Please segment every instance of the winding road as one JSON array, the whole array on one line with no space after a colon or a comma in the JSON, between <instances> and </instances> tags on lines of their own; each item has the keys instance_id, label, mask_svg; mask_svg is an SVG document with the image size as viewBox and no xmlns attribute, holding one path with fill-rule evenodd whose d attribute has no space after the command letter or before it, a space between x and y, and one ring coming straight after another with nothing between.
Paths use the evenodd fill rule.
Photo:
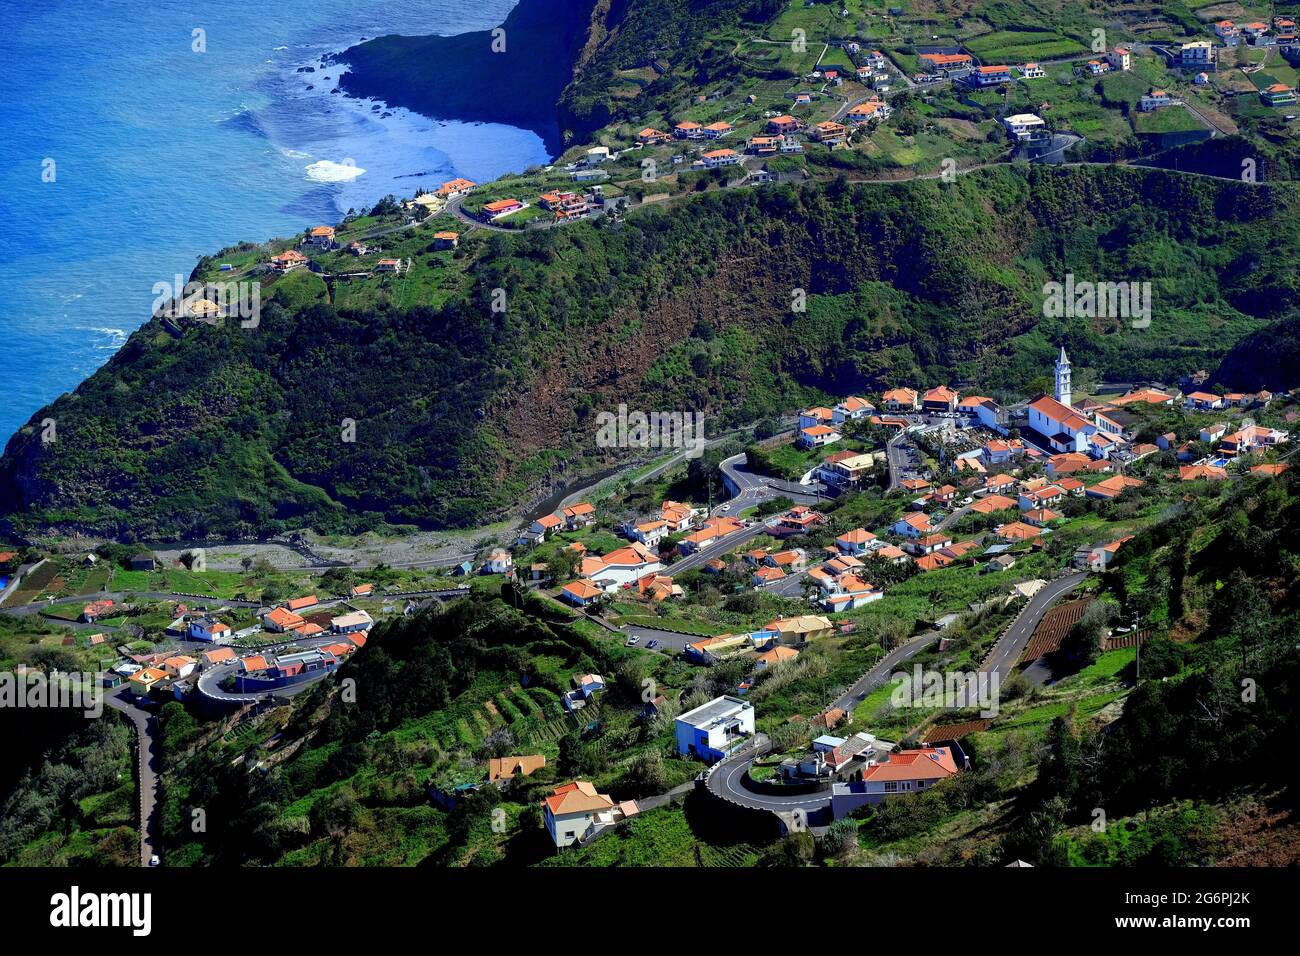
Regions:
<instances>
[{"instance_id":1,"label":"winding road","mask_svg":"<svg viewBox=\"0 0 1300 956\"><path fill-rule=\"evenodd\" d=\"M715 764L708 773L705 784L710 793L727 802L752 809L786 813L802 810L810 815L829 807L830 791L807 794L778 795L754 792L744 785L745 772L766 747L766 738L756 734L755 744ZM1050 582L1031 599L995 645L981 667L982 672L997 672L1003 681L1009 676L1030 637L1046 612L1058 598L1077 587L1087 576L1086 572L1074 572ZM915 637L891 651L832 703L831 707L848 711L859 705L875 690L887 682L899 666L929 647L940 637L940 631L929 631Z\"/></svg>"}]
</instances>

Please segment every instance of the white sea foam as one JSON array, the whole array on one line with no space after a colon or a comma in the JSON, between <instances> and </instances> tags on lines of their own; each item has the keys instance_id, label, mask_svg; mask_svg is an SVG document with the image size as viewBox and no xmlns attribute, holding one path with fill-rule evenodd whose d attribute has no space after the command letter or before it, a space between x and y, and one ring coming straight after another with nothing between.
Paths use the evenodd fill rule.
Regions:
<instances>
[{"instance_id":1,"label":"white sea foam","mask_svg":"<svg viewBox=\"0 0 1300 956\"><path fill-rule=\"evenodd\" d=\"M128 334L125 329L106 327L78 327L78 331L91 332L103 336L106 341L98 341L92 346L96 351L109 350L117 351L127 340Z\"/></svg>"},{"instance_id":2,"label":"white sea foam","mask_svg":"<svg viewBox=\"0 0 1300 956\"><path fill-rule=\"evenodd\" d=\"M305 170L308 178L313 181L323 183L345 182L353 180L365 173L365 169L353 164L335 162L327 160L321 160L307 166Z\"/></svg>"}]
</instances>

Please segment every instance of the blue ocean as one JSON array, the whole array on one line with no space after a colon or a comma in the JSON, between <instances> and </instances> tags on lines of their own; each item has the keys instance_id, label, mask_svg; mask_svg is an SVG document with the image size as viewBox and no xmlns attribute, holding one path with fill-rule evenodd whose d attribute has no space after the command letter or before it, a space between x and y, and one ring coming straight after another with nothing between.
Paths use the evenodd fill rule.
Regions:
<instances>
[{"instance_id":1,"label":"blue ocean","mask_svg":"<svg viewBox=\"0 0 1300 956\"><path fill-rule=\"evenodd\" d=\"M540 137L508 126L440 121L333 93L340 67L319 68L323 58L366 38L387 34L452 34L488 28L503 21L516 0L281 0L44 0L0 5L0 211L6 241L0 261L0 331L5 349L0 368L0 446L39 408L92 374L150 314L153 284L190 271L198 257L241 240L259 241L337 219L386 195L407 196L457 175L482 181L547 159Z\"/></svg>"}]
</instances>

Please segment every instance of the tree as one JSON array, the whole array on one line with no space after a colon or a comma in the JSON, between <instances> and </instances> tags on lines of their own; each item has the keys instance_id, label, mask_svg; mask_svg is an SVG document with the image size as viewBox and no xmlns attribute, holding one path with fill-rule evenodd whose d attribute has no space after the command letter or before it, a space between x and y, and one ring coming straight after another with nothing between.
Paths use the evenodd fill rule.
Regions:
<instances>
[{"instance_id":1,"label":"tree","mask_svg":"<svg viewBox=\"0 0 1300 956\"><path fill-rule=\"evenodd\" d=\"M1060 798L1068 805L1072 804L1080 788L1081 747L1071 719L1066 716L1059 716L1051 722L1046 737L1047 753L1040 764L1037 787L1045 800Z\"/></svg>"}]
</instances>

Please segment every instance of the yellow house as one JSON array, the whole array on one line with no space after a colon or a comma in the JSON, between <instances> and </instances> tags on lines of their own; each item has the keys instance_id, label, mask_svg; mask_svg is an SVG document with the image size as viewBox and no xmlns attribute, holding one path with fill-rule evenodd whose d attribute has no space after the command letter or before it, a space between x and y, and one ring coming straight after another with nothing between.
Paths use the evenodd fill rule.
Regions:
<instances>
[{"instance_id":1,"label":"yellow house","mask_svg":"<svg viewBox=\"0 0 1300 956\"><path fill-rule=\"evenodd\" d=\"M165 671L154 667L145 667L129 677L129 682L133 691L142 695L147 694L157 682L169 676Z\"/></svg>"},{"instance_id":2,"label":"yellow house","mask_svg":"<svg viewBox=\"0 0 1300 956\"><path fill-rule=\"evenodd\" d=\"M767 625L765 630L777 632L778 642L783 645L798 644L829 636L834 632L834 625L827 617L812 615L803 615L795 617L775 620Z\"/></svg>"}]
</instances>

